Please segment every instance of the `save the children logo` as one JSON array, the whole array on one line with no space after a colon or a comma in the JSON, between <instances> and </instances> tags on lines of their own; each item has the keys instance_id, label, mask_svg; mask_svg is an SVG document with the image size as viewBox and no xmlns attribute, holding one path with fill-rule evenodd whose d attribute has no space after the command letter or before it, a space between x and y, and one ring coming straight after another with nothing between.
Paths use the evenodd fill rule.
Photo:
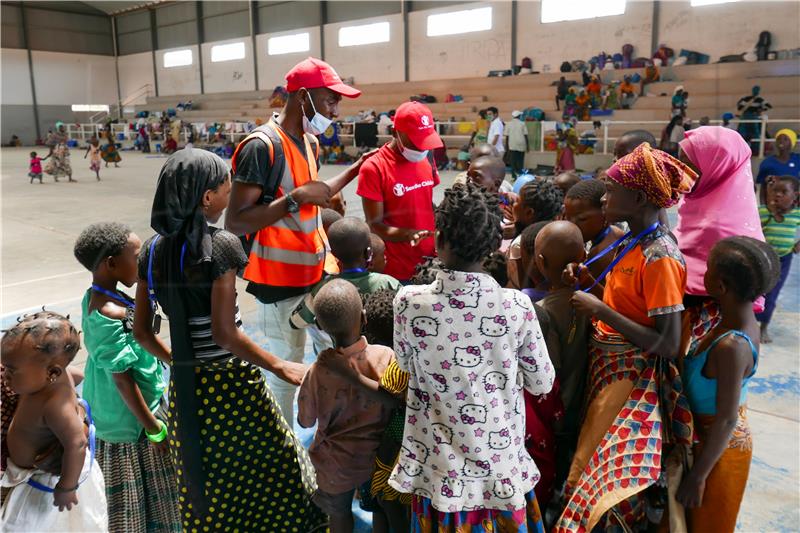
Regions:
<instances>
[{"instance_id":1,"label":"save the children logo","mask_svg":"<svg viewBox=\"0 0 800 533\"><path fill-rule=\"evenodd\" d=\"M426 180L410 186L407 186L401 183L398 183L393 186L393 193L398 197L403 197L406 193L425 187L433 187L435 183L431 180Z\"/></svg>"}]
</instances>

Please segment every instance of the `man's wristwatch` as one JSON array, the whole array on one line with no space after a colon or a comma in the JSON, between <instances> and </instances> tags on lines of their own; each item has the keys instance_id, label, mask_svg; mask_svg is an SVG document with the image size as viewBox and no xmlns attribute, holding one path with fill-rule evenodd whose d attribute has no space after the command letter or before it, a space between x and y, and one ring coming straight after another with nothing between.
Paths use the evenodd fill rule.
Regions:
<instances>
[{"instance_id":1,"label":"man's wristwatch","mask_svg":"<svg viewBox=\"0 0 800 533\"><path fill-rule=\"evenodd\" d=\"M288 213L296 213L300 211L300 206L290 193L285 196L286 200L286 205Z\"/></svg>"}]
</instances>

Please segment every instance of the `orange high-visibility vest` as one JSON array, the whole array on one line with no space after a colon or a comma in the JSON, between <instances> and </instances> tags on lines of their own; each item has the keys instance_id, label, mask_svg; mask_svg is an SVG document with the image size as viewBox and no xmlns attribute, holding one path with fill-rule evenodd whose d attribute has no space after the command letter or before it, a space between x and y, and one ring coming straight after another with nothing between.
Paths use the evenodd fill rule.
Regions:
<instances>
[{"instance_id":1,"label":"orange high-visibility vest","mask_svg":"<svg viewBox=\"0 0 800 533\"><path fill-rule=\"evenodd\" d=\"M288 213L274 223L259 230L253 239L248 266L244 269L243 278L258 284L285 287L306 287L315 284L322 278L326 249L319 208L311 204L303 204L298 213ZM236 159L240 150L247 142L257 138L264 142L270 150L271 162L274 163L275 148L270 137L280 140L282 151L285 157L285 165L275 197L277 199L310 181L318 178L315 155L308 138L304 134L305 157L294 143L282 129L270 121L261 129L270 128L273 136L264 131L254 131L238 145L232 159L234 174L236 170Z\"/></svg>"}]
</instances>

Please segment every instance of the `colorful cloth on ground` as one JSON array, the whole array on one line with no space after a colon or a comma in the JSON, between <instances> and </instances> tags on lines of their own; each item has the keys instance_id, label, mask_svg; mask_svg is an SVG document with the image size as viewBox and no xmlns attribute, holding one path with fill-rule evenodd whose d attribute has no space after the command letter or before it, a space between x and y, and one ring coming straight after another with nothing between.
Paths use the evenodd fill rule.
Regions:
<instances>
[{"instance_id":1,"label":"colorful cloth on ground","mask_svg":"<svg viewBox=\"0 0 800 533\"><path fill-rule=\"evenodd\" d=\"M524 410L522 389L534 394L547 394L553 386L554 373L530 298L515 290L501 288L489 274L441 270L431 285L403 287L394 300L395 322L394 343L398 366L410 374L403 448L400 460L388 483L398 490L430 498L436 509L451 512L479 509L503 509L524 507L525 496L539 479L538 469L524 446Z\"/></svg>"},{"instance_id":2,"label":"colorful cloth on ground","mask_svg":"<svg viewBox=\"0 0 800 533\"><path fill-rule=\"evenodd\" d=\"M143 428L122 397L114 379L114 374L129 372L140 391L144 401L152 413L156 411L166 388L163 371L156 357L145 350L133 337L132 316L119 320L107 317L98 310L88 310L92 291L88 289L82 301L82 328L88 356L85 369L85 380L83 386L83 396L94 408L94 420L98 438L108 442L137 442L141 436Z\"/></svg>"},{"instance_id":3,"label":"colorful cloth on ground","mask_svg":"<svg viewBox=\"0 0 800 533\"><path fill-rule=\"evenodd\" d=\"M691 445L692 430L690 409L682 390L676 367L668 361L646 353L627 342L619 335L607 335L595 330L590 347L590 364L587 388L587 406L577 448L565 489L566 506L554 529L558 532L591 531L601 520L622 522L627 527L634 528L645 520L643 500L640 493L657 481L661 473L663 447L667 444Z\"/></svg>"},{"instance_id":4,"label":"colorful cloth on ground","mask_svg":"<svg viewBox=\"0 0 800 533\"><path fill-rule=\"evenodd\" d=\"M682 311L686 276L686 269L681 253L666 228L659 226L655 231L643 237L639 244L629 251L607 275L603 301L617 312L638 323L651 328L655 326L655 317L662 315ZM601 321L597 325L598 330L607 334L617 333L611 326ZM619 245L622 250L627 244L630 238Z\"/></svg>"},{"instance_id":5,"label":"colorful cloth on ground","mask_svg":"<svg viewBox=\"0 0 800 533\"><path fill-rule=\"evenodd\" d=\"M394 409L384 431L383 436L377 452L375 471L372 478L371 487L372 495L381 500L392 501L397 500L406 505L411 503L412 495L399 492L388 484L388 480L399 458L405 423L405 404ZM393 395L405 397L408 389L409 374L400 369L396 362L393 358L380 380L380 386Z\"/></svg>"},{"instance_id":6,"label":"colorful cloth on ground","mask_svg":"<svg viewBox=\"0 0 800 533\"><path fill-rule=\"evenodd\" d=\"M661 208L667 208L677 203L681 195L690 191L697 177L696 173L683 163L666 153L655 149L647 143L642 143L634 151L615 162L607 171L607 176L626 188L644 191L651 203Z\"/></svg>"},{"instance_id":7,"label":"colorful cloth on ground","mask_svg":"<svg viewBox=\"0 0 800 533\"><path fill-rule=\"evenodd\" d=\"M196 395L199 404L198 417L202 463L206 480L203 490L209 503L207 513L198 512L185 496L186 488L182 483L181 471L184 467L183 446L175 440L177 420L171 399L169 416L170 450L178 475L180 507L184 531L221 530L301 532L311 531L325 523L325 516L310 500L316 486L313 467L305 450L282 415L261 371L255 365L233 358L226 361L195 367ZM172 381L169 390L175 390Z\"/></svg>"},{"instance_id":8,"label":"colorful cloth on ground","mask_svg":"<svg viewBox=\"0 0 800 533\"><path fill-rule=\"evenodd\" d=\"M736 527L737 518L747 483L752 456L752 438L746 415L746 406L740 406L738 421L728 445L706 479L702 503L700 507L687 510L687 520L688 530L692 532L701 532L712 531L722 533L733 533ZM699 457L714 419L714 415L695 415L695 422L699 436L699 441L694 448L694 458Z\"/></svg>"},{"instance_id":9,"label":"colorful cloth on ground","mask_svg":"<svg viewBox=\"0 0 800 533\"><path fill-rule=\"evenodd\" d=\"M680 147L700 172L700 178L692 190L684 195L678 206L678 223L674 232L687 265L687 295L707 295L703 279L707 268L708 253L718 241L727 237L741 235L765 241L760 224L751 168L751 149L737 132L726 128L714 126L704 126L688 131Z\"/></svg>"},{"instance_id":10,"label":"colorful cloth on ground","mask_svg":"<svg viewBox=\"0 0 800 533\"><path fill-rule=\"evenodd\" d=\"M41 490L27 483L30 480L53 489L60 479L60 475L51 474L40 470L19 467L9 458L1 482L3 488L12 488L4 501L0 515L4 532L27 533L62 532L69 531L92 532L108 532L108 513L103 476L100 468L94 463L91 451L87 448L80 477L81 481L77 493L80 504L67 511L60 512L53 504L53 493Z\"/></svg>"},{"instance_id":11,"label":"colorful cloth on ground","mask_svg":"<svg viewBox=\"0 0 800 533\"><path fill-rule=\"evenodd\" d=\"M480 509L447 513L438 511L427 497L414 496L412 504L411 533L460 533L464 532L477 533L545 533L542 514L534 492L525 493L524 506L517 508L509 508L501 510L489 509Z\"/></svg>"},{"instance_id":12,"label":"colorful cloth on ground","mask_svg":"<svg viewBox=\"0 0 800 533\"><path fill-rule=\"evenodd\" d=\"M709 355L720 341L731 335L741 337L749 344L753 358L753 368L749 375L742 380L739 402L740 406L745 404L747 396L747 385L757 370L758 364L758 351L749 336L742 331L730 330L715 338L706 349L699 353L693 352L689 353L684 360L684 369L682 377L693 414L716 415L717 385L717 378L708 378L703 375L703 371L707 362Z\"/></svg>"},{"instance_id":13,"label":"colorful cloth on ground","mask_svg":"<svg viewBox=\"0 0 800 533\"><path fill-rule=\"evenodd\" d=\"M779 257L792 253L796 242L798 241L797 230L800 225L800 207L796 207L783 215L783 220L779 223L770 212L767 206L761 205L759 208L759 214L764 235L766 242L771 245Z\"/></svg>"},{"instance_id":14,"label":"colorful cloth on ground","mask_svg":"<svg viewBox=\"0 0 800 533\"><path fill-rule=\"evenodd\" d=\"M144 436L136 442L112 443L97 438L96 460L103 473L109 516L109 532L143 533L155 531L180 533L182 529L178 501L178 488L176 482L176 474L171 456L158 450Z\"/></svg>"}]
</instances>

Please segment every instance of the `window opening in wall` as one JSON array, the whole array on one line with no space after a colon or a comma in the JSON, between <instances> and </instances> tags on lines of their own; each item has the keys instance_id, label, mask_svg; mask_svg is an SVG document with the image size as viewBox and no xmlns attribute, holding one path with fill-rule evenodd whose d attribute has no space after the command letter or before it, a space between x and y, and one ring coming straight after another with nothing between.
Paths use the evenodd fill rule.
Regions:
<instances>
[{"instance_id":1,"label":"window opening in wall","mask_svg":"<svg viewBox=\"0 0 800 533\"><path fill-rule=\"evenodd\" d=\"M164 53L163 60L164 68L170 68L191 65L193 62L193 55L191 49L185 49L181 50L177 50Z\"/></svg>"},{"instance_id":2,"label":"window opening in wall","mask_svg":"<svg viewBox=\"0 0 800 533\"><path fill-rule=\"evenodd\" d=\"M70 109L74 112L109 112L109 105L93 104L73 104Z\"/></svg>"},{"instance_id":3,"label":"window opening in wall","mask_svg":"<svg viewBox=\"0 0 800 533\"><path fill-rule=\"evenodd\" d=\"M608 16L620 15L625 14L626 0L605 0L601 1L593 0L541 0L541 23L548 23L586 19Z\"/></svg>"},{"instance_id":4,"label":"window opening in wall","mask_svg":"<svg viewBox=\"0 0 800 533\"><path fill-rule=\"evenodd\" d=\"M427 18L427 36L430 37L459 34L489 30L492 28L492 7L481 8L429 15Z\"/></svg>"},{"instance_id":5,"label":"window opening in wall","mask_svg":"<svg viewBox=\"0 0 800 533\"><path fill-rule=\"evenodd\" d=\"M721 4L735 2L740 0L691 0L691 7L697 7L711 5Z\"/></svg>"},{"instance_id":6,"label":"window opening in wall","mask_svg":"<svg viewBox=\"0 0 800 533\"><path fill-rule=\"evenodd\" d=\"M268 39L268 55L278 55L310 51L310 34L306 32L296 34L273 37Z\"/></svg>"},{"instance_id":7,"label":"window opening in wall","mask_svg":"<svg viewBox=\"0 0 800 533\"><path fill-rule=\"evenodd\" d=\"M245 42L236 42L227 44L217 45L211 47L211 62L220 62L243 59L245 58Z\"/></svg>"},{"instance_id":8,"label":"window opening in wall","mask_svg":"<svg viewBox=\"0 0 800 533\"><path fill-rule=\"evenodd\" d=\"M356 26L349 26L340 28L339 33L339 47L355 46L386 42L390 40L390 22L379 22L375 23Z\"/></svg>"}]
</instances>

